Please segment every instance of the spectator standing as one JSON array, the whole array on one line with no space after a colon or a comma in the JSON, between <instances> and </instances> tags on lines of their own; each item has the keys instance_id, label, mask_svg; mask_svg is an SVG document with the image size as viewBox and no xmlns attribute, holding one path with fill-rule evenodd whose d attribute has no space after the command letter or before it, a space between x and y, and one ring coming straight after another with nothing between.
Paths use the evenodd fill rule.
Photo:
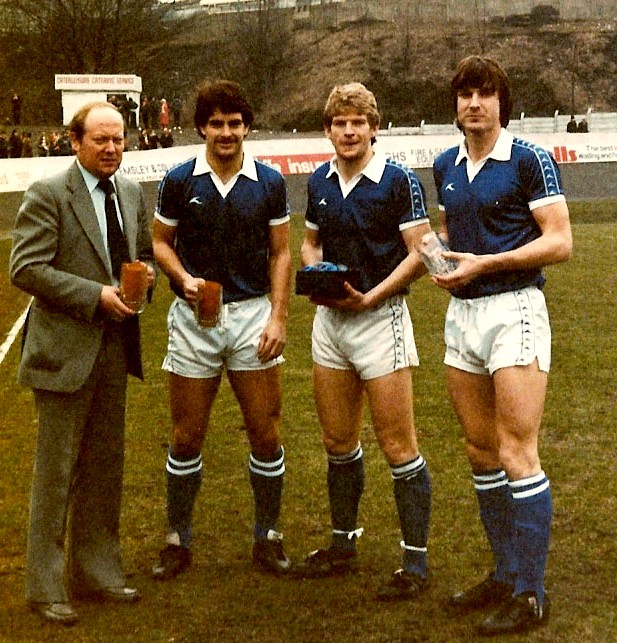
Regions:
<instances>
[{"instance_id":1,"label":"spectator standing","mask_svg":"<svg viewBox=\"0 0 617 643\"><path fill-rule=\"evenodd\" d=\"M20 95L15 92L12 92L11 102L13 125L21 125L22 109L22 100Z\"/></svg>"},{"instance_id":2,"label":"spectator standing","mask_svg":"<svg viewBox=\"0 0 617 643\"><path fill-rule=\"evenodd\" d=\"M121 95L123 96L118 97L118 103L115 105L123 116L123 119L127 129L129 125L129 108L128 99L126 95Z\"/></svg>"},{"instance_id":3,"label":"spectator standing","mask_svg":"<svg viewBox=\"0 0 617 643\"><path fill-rule=\"evenodd\" d=\"M151 148L150 147L148 135L148 131L144 128L140 130L138 140L138 150L143 151Z\"/></svg>"},{"instance_id":4,"label":"spectator standing","mask_svg":"<svg viewBox=\"0 0 617 643\"><path fill-rule=\"evenodd\" d=\"M588 126L588 121L584 118L582 118L578 125L577 130L578 133L588 133L589 129Z\"/></svg>"},{"instance_id":5,"label":"spectator standing","mask_svg":"<svg viewBox=\"0 0 617 643\"><path fill-rule=\"evenodd\" d=\"M69 131L65 129L60 135L58 139L56 144L57 150L59 156L69 156L73 154L73 145L72 147Z\"/></svg>"},{"instance_id":6,"label":"spectator standing","mask_svg":"<svg viewBox=\"0 0 617 643\"><path fill-rule=\"evenodd\" d=\"M13 129L9 138L9 158L21 158L22 154L22 137L18 130Z\"/></svg>"},{"instance_id":7,"label":"spectator standing","mask_svg":"<svg viewBox=\"0 0 617 643\"><path fill-rule=\"evenodd\" d=\"M176 96L172 100L171 106L173 121L173 129L181 129L181 121L182 101L180 97Z\"/></svg>"},{"instance_id":8,"label":"spectator standing","mask_svg":"<svg viewBox=\"0 0 617 643\"><path fill-rule=\"evenodd\" d=\"M60 137L59 133L55 130L50 134L49 141L49 156L60 156L60 151L58 145L58 141Z\"/></svg>"},{"instance_id":9,"label":"spectator standing","mask_svg":"<svg viewBox=\"0 0 617 643\"><path fill-rule=\"evenodd\" d=\"M149 112L149 118L148 116L150 130L155 129L159 124L161 109L161 107L159 99L154 97L150 97L148 106Z\"/></svg>"},{"instance_id":10,"label":"spectator standing","mask_svg":"<svg viewBox=\"0 0 617 643\"><path fill-rule=\"evenodd\" d=\"M576 119L574 115L571 115L566 127L566 131L569 133L576 133L577 131L577 123Z\"/></svg>"},{"instance_id":11,"label":"spectator standing","mask_svg":"<svg viewBox=\"0 0 617 643\"><path fill-rule=\"evenodd\" d=\"M33 158L33 147L31 133L29 132L25 132L22 137L22 147L21 158Z\"/></svg>"},{"instance_id":12,"label":"spectator standing","mask_svg":"<svg viewBox=\"0 0 617 643\"><path fill-rule=\"evenodd\" d=\"M159 146L159 137L155 129L152 128L148 134L148 149L157 149Z\"/></svg>"},{"instance_id":13,"label":"spectator standing","mask_svg":"<svg viewBox=\"0 0 617 643\"><path fill-rule=\"evenodd\" d=\"M37 150L37 155L40 157L47 157L49 153L49 142L46 133L43 131L41 131L38 139L36 148Z\"/></svg>"},{"instance_id":14,"label":"spectator standing","mask_svg":"<svg viewBox=\"0 0 617 643\"><path fill-rule=\"evenodd\" d=\"M168 127L169 123L169 106L165 98L162 98L160 102L160 115L159 122L160 128L164 128Z\"/></svg>"},{"instance_id":15,"label":"spectator standing","mask_svg":"<svg viewBox=\"0 0 617 643\"><path fill-rule=\"evenodd\" d=\"M140 105L140 116L141 126L142 130L148 130L150 125L150 100L148 96L144 94L141 98Z\"/></svg>"},{"instance_id":16,"label":"spectator standing","mask_svg":"<svg viewBox=\"0 0 617 643\"><path fill-rule=\"evenodd\" d=\"M162 148L168 148L172 147L174 142L173 135L172 131L167 127L163 129L160 138L160 144Z\"/></svg>"},{"instance_id":17,"label":"spectator standing","mask_svg":"<svg viewBox=\"0 0 617 643\"><path fill-rule=\"evenodd\" d=\"M9 158L9 142L6 133L3 129L0 133L0 159L4 159Z\"/></svg>"},{"instance_id":18,"label":"spectator standing","mask_svg":"<svg viewBox=\"0 0 617 643\"><path fill-rule=\"evenodd\" d=\"M129 97L126 102L127 120L127 127L132 130L137 129L137 119L136 112L138 105L136 101L131 97Z\"/></svg>"},{"instance_id":19,"label":"spectator standing","mask_svg":"<svg viewBox=\"0 0 617 643\"><path fill-rule=\"evenodd\" d=\"M123 114L123 102L122 98L115 94L108 97L108 102L118 109L121 114Z\"/></svg>"}]
</instances>

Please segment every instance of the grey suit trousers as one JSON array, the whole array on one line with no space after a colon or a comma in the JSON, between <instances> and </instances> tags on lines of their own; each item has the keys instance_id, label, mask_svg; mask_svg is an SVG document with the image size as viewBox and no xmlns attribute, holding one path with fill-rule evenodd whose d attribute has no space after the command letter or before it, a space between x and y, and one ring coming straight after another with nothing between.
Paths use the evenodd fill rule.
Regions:
<instances>
[{"instance_id":1,"label":"grey suit trousers","mask_svg":"<svg viewBox=\"0 0 617 643\"><path fill-rule=\"evenodd\" d=\"M120 551L119 531L124 453L124 435L127 375L125 354L120 327L110 323L110 329L105 331L101 347L92 370L84 385L74 393L62 393L33 389L39 423L31 497L27 554L26 597L28 601L45 602L66 602L71 591L85 592L125 584Z\"/></svg>"}]
</instances>

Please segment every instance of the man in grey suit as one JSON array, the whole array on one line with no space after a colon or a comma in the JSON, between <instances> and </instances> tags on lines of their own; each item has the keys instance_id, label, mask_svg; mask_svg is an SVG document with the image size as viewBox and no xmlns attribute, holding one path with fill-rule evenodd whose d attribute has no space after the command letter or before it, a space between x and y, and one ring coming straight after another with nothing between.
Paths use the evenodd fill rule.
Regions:
<instances>
[{"instance_id":1,"label":"man in grey suit","mask_svg":"<svg viewBox=\"0 0 617 643\"><path fill-rule=\"evenodd\" d=\"M115 174L121 162L124 143L124 126L121 114L109 103L95 102L78 109L69 126L75 161L65 172L34 183L26 192L16 220L10 264L11 283L33 296L25 334L19 374L20 383L33 389L39 424L31 496L27 556L26 597L32 609L48 620L71 625L79 618L68 597L134 603L139 597L137 590L126 587L120 552L119 525L122 486L127 373L142 378L137 314L120 299L118 259L151 262L152 252L149 222L141 186ZM119 256L110 232L115 228L124 247ZM154 284L155 270L147 263L149 286ZM66 565L64 541L68 541Z\"/></svg>"}]
</instances>

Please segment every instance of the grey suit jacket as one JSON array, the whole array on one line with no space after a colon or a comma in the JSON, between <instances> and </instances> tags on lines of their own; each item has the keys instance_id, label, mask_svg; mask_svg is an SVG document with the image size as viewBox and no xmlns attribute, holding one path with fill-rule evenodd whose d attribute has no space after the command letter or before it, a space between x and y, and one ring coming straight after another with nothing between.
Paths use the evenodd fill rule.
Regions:
<instances>
[{"instance_id":1,"label":"grey suit jacket","mask_svg":"<svg viewBox=\"0 0 617 643\"><path fill-rule=\"evenodd\" d=\"M73 163L67 170L57 175L34 183L26 192L16 218L10 262L10 276L13 284L33 296L19 373L19 382L26 386L59 392L73 392L82 386L90 373L101 345L105 324L98 307L102 286L112 284L111 267L106 257L104 243L91 197L77 164ZM150 223L141 186L116 174L116 188L131 259L153 260ZM129 358L128 373L142 377L138 321L128 322L133 328L133 342L137 342L136 351Z\"/></svg>"}]
</instances>

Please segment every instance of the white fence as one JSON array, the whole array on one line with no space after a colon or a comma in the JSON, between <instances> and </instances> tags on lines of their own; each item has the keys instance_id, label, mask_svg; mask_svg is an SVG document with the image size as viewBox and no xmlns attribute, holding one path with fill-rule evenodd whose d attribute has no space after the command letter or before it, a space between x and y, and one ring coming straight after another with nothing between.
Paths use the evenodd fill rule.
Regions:
<instances>
[{"instance_id":1,"label":"white fence","mask_svg":"<svg viewBox=\"0 0 617 643\"><path fill-rule=\"evenodd\" d=\"M551 117L526 117L524 113L517 119L511 119L507 129L515 134L556 133L565 132L567 124L570 119L570 115L556 113ZM389 122L387 129L381 131L380 135L444 135L458 133L457 126L453 123L447 124L431 124L423 121L418 127L397 127ZM617 133L617 112L607 113L597 113L589 109L587 113L575 115L576 121L580 122L583 117L587 120L589 132L604 132Z\"/></svg>"}]
</instances>

